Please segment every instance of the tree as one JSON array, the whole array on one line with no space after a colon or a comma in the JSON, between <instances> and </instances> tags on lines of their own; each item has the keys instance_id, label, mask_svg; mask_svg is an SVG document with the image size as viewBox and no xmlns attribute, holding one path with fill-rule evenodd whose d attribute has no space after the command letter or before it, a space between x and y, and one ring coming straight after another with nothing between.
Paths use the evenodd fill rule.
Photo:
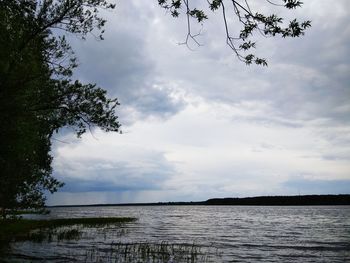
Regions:
<instances>
[{"instance_id":1,"label":"tree","mask_svg":"<svg viewBox=\"0 0 350 263\"><path fill-rule=\"evenodd\" d=\"M268 15L253 11L248 0L241 1L237 0L207 0L207 9L213 12L221 11L226 36L226 42L236 55L239 60L244 62L249 65L253 63L260 65L267 66L267 62L265 58L260 58L253 54L245 54L246 51L256 47L256 42L251 40L256 32L265 37L269 37L282 36L283 38L290 37L298 37L304 35L306 29L311 26L311 20L300 22L294 19L285 26L283 18L275 14ZM196 20L198 23L202 23L208 18L207 11L200 8L198 3L193 4L192 0L158 0L158 4L163 8L169 11L173 17L178 18L182 12L186 16L187 24L187 35L184 43L188 46L189 41L193 41L196 45L200 46L198 39L199 33L192 33L192 19ZM289 9L295 9L302 6L302 2L298 0L281 0L277 3L269 0L265 0L268 4L279 7L283 7ZM239 23L242 27L240 31L235 35L232 34L233 23ZM229 14L236 16L236 21L232 20L228 20Z\"/></svg>"},{"instance_id":2,"label":"tree","mask_svg":"<svg viewBox=\"0 0 350 263\"><path fill-rule=\"evenodd\" d=\"M0 107L0 138L1 142L0 153L1 176L0 181L0 204L5 218L7 209L28 208L36 208L44 206L45 196L45 191L54 192L63 184L52 177L51 156L51 139L54 133L64 126L71 126L79 137L92 126L97 126L106 131L117 131L121 128L114 110L119 104L117 100L107 98L106 91L93 84L83 84L76 80L71 79L73 70L76 66L74 55L64 36L53 34L53 30L59 28L83 38L95 28L102 30L105 21L97 16L97 11L93 8L111 8L115 7L104 1L93 0L79 1L40 1L20 0L8 1L0 0Z\"/></svg>"}]
</instances>

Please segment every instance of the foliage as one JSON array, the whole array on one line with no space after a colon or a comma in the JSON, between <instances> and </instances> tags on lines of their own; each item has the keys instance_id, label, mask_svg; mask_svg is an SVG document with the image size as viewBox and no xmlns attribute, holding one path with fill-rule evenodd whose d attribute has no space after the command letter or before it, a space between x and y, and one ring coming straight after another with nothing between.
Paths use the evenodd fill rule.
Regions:
<instances>
[{"instance_id":1,"label":"foliage","mask_svg":"<svg viewBox=\"0 0 350 263\"><path fill-rule=\"evenodd\" d=\"M107 98L106 91L93 84L83 84L76 80L72 80L72 72L77 65L75 56L64 36L59 34L57 30L62 30L84 38L96 28L99 32L99 38L102 39L103 27L106 21L98 16L99 8L115 8L104 0L16 0L10 1L0 0L0 119L1 123L0 134L1 143L0 154L1 177L0 184L0 206L3 212L3 217L8 209L43 207L45 199L45 191L54 192L63 185L52 177L52 156L50 155L52 135L62 127L71 126L79 137L93 126L97 126L106 131L117 131L121 128L114 110L119 104L117 100Z\"/></svg>"},{"instance_id":2,"label":"foliage","mask_svg":"<svg viewBox=\"0 0 350 263\"><path fill-rule=\"evenodd\" d=\"M298 37L304 35L306 29L311 26L311 21L306 21L300 22L295 19L284 25L284 19L276 14L270 14L268 15L253 11L247 0L242 1L238 0L211 0L207 2L208 9L213 12L220 10L222 14L226 36L226 43L234 52L239 59L249 65L253 63L260 65L267 66L267 62L265 58L260 58L253 54L247 54L244 52L256 47L256 42L251 40L256 31L265 37L273 37L277 36L288 37ZM201 45L197 39L200 34L193 34L191 24L191 19L196 20L199 24L208 19L207 12L194 6L199 5L190 0L158 0L158 4L163 8L169 11L173 17L179 17L182 11L186 15L187 21L187 36L184 44L188 45L189 41L192 40L199 46ZM295 9L302 6L302 2L298 0L281 0L277 3L267 0L268 4L289 9ZM232 36L231 29L236 22L228 14L233 14L237 18L237 22L241 25L241 29L236 36Z\"/></svg>"}]
</instances>

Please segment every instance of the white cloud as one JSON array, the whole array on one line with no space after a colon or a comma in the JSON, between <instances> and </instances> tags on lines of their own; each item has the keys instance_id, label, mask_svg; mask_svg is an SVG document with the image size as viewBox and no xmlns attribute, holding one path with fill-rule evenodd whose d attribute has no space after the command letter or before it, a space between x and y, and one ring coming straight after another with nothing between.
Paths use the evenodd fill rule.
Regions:
<instances>
[{"instance_id":1,"label":"white cloud","mask_svg":"<svg viewBox=\"0 0 350 263\"><path fill-rule=\"evenodd\" d=\"M87 133L82 140L70 140L67 134L61 138L71 144L55 143L54 158L54 169L59 178L71 183L70 190L50 197L50 203L69 203L72 198L89 204L89 196L99 202L121 202L199 200L213 197L270 194L296 194L296 185L305 183L305 190L316 191L309 182L350 180L350 168L347 162L350 158L349 77L349 19L346 10L347 1L331 2L307 1L298 14L313 21L313 27L304 38L292 40L267 39L259 41L258 51L270 57L270 68L248 67L237 61L225 44L222 32L220 19L213 16L204 30L203 41L206 45L191 52L186 47L176 45L185 35L185 24L172 18L157 6L141 1L119 1L116 13L108 14L109 24L105 42L73 42L82 64L77 76L87 81L97 82L122 100L120 111L124 134L106 134L96 130L97 140ZM318 183L319 191L326 189L324 183ZM89 194L83 199L84 186ZM335 193L342 188L334 186Z\"/></svg>"}]
</instances>

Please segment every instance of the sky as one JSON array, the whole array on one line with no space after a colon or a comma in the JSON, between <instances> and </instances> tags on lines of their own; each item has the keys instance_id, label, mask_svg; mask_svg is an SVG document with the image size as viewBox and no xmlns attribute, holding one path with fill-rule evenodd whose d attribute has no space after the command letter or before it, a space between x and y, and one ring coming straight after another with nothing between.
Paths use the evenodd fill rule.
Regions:
<instances>
[{"instance_id":1,"label":"sky","mask_svg":"<svg viewBox=\"0 0 350 263\"><path fill-rule=\"evenodd\" d=\"M190 43L190 48L178 44L184 41L187 31L185 17L173 18L154 1L132 0L119 0L115 10L101 13L107 20L105 40L99 41L90 36L84 41L72 36L67 36L78 58L79 66L73 76L85 83L94 83L108 90L109 97L117 97L121 104L117 110L123 134L101 132L97 127L78 140L70 129L65 129L54 137L52 150L54 175L66 185L53 195L48 195L47 205L90 204L175 201L198 201L216 197L237 197L269 195L328 194L350 193L350 5L348 0L327 1L307 0L301 8L292 11L271 5L264 1L249 0L254 10L269 13L276 13L284 17L312 20L312 26L302 38L291 39L271 38L258 38L256 53L268 59L269 67L247 66L238 60L225 42L225 35L221 13L208 11L209 18L202 27L193 30L201 30L200 47ZM232 31L240 30L234 22Z\"/></svg>"}]
</instances>

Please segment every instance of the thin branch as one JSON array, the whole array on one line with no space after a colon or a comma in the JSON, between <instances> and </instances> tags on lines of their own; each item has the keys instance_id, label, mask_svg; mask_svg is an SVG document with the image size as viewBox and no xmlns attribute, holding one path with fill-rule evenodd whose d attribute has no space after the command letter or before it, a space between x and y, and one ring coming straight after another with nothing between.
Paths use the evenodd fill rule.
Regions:
<instances>
[{"instance_id":1,"label":"thin branch","mask_svg":"<svg viewBox=\"0 0 350 263\"><path fill-rule=\"evenodd\" d=\"M226 16L225 6L223 2L222 3L222 7L223 19L225 28L226 36L226 42L229 47L233 50L238 58L238 59L242 61L242 57L238 52L234 44L233 43L232 39L229 32Z\"/></svg>"},{"instance_id":2,"label":"thin branch","mask_svg":"<svg viewBox=\"0 0 350 263\"><path fill-rule=\"evenodd\" d=\"M186 42L178 43L180 45L186 45L187 47L188 48L193 51L193 49L189 46L188 41L189 43L189 39L192 39L195 44L196 42L197 46L202 46L198 41L196 38L201 35L201 29L197 34L193 35L191 32L190 12L190 10L188 0L183 0L184 3L186 7L187 26L187 33L185 41Z\"/></svg>"}]
</instances>

